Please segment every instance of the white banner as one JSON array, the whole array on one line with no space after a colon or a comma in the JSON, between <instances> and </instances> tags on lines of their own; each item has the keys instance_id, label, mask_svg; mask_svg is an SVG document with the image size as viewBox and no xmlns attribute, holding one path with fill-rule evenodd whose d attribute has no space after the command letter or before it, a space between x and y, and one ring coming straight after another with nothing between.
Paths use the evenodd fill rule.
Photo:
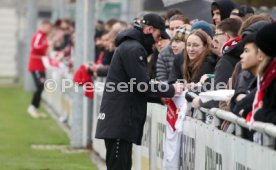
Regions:
<instances>
[{"instance_id":1,"label":"white banner","mask_svg":"<svg viewBox=\"0 0 276 170\"><path fill-rule=\"evenodd\" d=\"M99 155L101 158L105 160L106 152L104 141L105 140L97 139L95 137L96 129L98 117L98 115L100 112L100 107L102 99L102 95L103 96L101 91L95 91L94 94L93 115L92 130L93 148ZM99 82L95 82L95 88L98 89L103 88L104 84L104 83Z\"/></svg>"},{"instance_id":2,"label":"white banner","mask_svg":"<svg viewBox=\"0 0 276 170\"><path fill-rule=\"evenodd\" d=\"M146 121L144 127L142 142L141 146L133 145L133 154L132 152L133 167L132 165L133 170L149 170L150 164L150 147L151 137L152 129L151 131L152 117L152 109L150 105L148 103L147 116Z\"/></svg>"},{"instance_id":3,"label":"white banner","mask_svg":"<svg viewBox=\"0 0 276 170\"><path fill-rule=\"evenodd\" d=\"M231 169L236 170L257 170L261 169L270 170L274 170L276 166L276 155L275 151L265 147L258 145L246 140L242 139L231 134L226 133L215 128L202 122L195 120L191 118L187 118L184 122L182 144L183 149L182 156L183 170L203 169L204 170L227 170ZM185 157L185 152L189 156L188 163ZM193 143L193 134L195 134L195 143ZM195 156L193 151L195 146Z\"/></svg>"},{"instance_id":4,"label":"white banner","mask_svg":"<svg viewBox=\"0 0 276 170\"><path fill-rule=\"evenodd\" d=\"M181 151L181 170L251 170L275 170L276 164L276 152L273 150L253 143L217 129L200 121L186 116L183 124L183 128L180 145ZM133 163L133 170L161 170L165 169L163 165L165 140L166 138L166 116L167 108L158 104L148 104L147 117L143 132L142 146L133 145L133 153L132 157ZM97 113L98 113L101 100L101 94L96 93L95 97L93 121L93 137L94 137L97 118ZM104 160L105 156L105 149L103 140L97 140L93 138L93 148Z\"/></svg>"},{"instance_id":5,"label":"white banner","mask_svg":"<svg viewBox=\"0 0 276 170\"><path fill-rule=\"evenodd\" d=\"M150 159L150 169L153 170L163 170L163 163L164 151L165 143L166 135L165 137L166 128L166 124L165 126L166 120L166 116L167 108L164 106L159 105L161 104L150 104L148 108L150 108L152 111L152 119L151 128L152 132L151 139L151 143L150 154L151 152Z\"/></svg>"},{"instance_id":6,"label":"white banner","mask_svg":"<svg viewBox=\"0 0 276 170\"><path fill-rule=\"evenodd\" d=\"M196 137L196 126L195 124L191 122L191 118L186 116L183 125L182 137L181 144L181 164L182 170L195 170L195 154L196 149L195 145Z\"/></svg>"},{"instance_id":7,"label":"white banner","mask_svg":"<svg viewBox=\"0 0 276 170\"><path fill-rule=\"evenodd\" d=\"M233 140L233 145L235 146L234 155L234 159L233 166L234 166L236 170L243 170L244 168L247 170L257 170L261 169L266 170L275 170L276 164L276 155L275 151L252 143L248 141L241 139L237 139L239 140Z\"/></svg>"}]
</instances>

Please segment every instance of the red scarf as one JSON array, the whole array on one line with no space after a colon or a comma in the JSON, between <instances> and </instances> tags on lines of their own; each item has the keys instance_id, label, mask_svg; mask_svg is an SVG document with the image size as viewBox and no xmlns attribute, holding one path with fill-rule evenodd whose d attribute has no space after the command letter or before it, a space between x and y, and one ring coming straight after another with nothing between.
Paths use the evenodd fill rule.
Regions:
<instances>
[{"instance_id":1,"label":"red scarf","mask_svg":"<svg viewBox=\"0 0 276 170\"><path fill-rule=\"evenodd\" d=\"M96 64L102 64L102 63L104 56L104 51L101 51L96 62Z\"/></svg>"},{"instance_id":2,"label":"red scarf","mask_svg":"<svg viewBox=\"0 0 276 170\"><path fill-rule=\"evenodd\" d=\"M168 99L167 108L167 116L166 118L168 122L173 129L174 132L176 130L175 125L178 118L178 110L173 100L172 99Z\"/></svg>"},{"instance_id":3,"label":"red scarf","mask_svg":"<svg viewBox=\"0 0 276 170\"><path fill-rule=\"evenodd\" d=\"M235 37L237 38L232 39L225 43L222 49L222 54L224 54L233 48L240 42L241 38L239 37Z\"/></svg>"},{"instance_id":4,"label":"red scarf","mask_svg":"<svg viewBox=\"0 0 276 170\"><path fill-rule=\"evenodd\" d=\"M253 104L252 111L250 111L246 118L246 122L248 123L249 121L250 123L254 122L254 116L257 111L263 107L263 100L265 91L276 77L276 59L273 59L271 63L268 67L264 74L263 79L260 84L256 93L255 98ZM259 85L259 82L258 83Z\"/></svg>"},{"instance_id":5,"label":"red scarf","mask_svg":"<svg viewBox=\"0 0 276 170\"><path fill-rule=\"evenodd\" d=\"M93 84L91 76L87 71L85 66L83 65L81 65L79 69L78 69L74 75L74 79L73 79L75 83L81 86L86 84L87 83L90 85L85 86L85 91L84 95L90 99L93 99L94 94L93 91Z\"/></svg>"}]
</instances>

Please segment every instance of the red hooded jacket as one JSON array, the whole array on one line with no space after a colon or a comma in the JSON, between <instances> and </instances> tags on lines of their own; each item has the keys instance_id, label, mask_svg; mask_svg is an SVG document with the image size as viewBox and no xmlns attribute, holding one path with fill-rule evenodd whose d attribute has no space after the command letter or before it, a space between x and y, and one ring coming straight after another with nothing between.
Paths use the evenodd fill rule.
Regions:
<instances>
[{"instance_id":1,"label":"red hooded jacket","mask_svg":"<svg viewBox=\"0 0 276 170\"><path fill-rule=\"evenodd\" d=\"M31 44L31 50L29 58L29 62L28 69L30 72L37 71L45 72L45 68L42 62L42 59L40 59L44 56L46 56L47 52L48 45L47 38L47 34L41 31L37 31L39 32L35 33L32 39Z\"/></svg>"}]
</instances>

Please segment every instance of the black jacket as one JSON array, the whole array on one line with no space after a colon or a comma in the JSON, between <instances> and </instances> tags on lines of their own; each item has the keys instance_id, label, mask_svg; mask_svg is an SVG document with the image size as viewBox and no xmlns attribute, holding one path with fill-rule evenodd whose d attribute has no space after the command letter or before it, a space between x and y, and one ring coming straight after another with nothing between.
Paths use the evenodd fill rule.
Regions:
<instances>
[{"instance_id":1,"label":"black jacket","mask_svg":"<svg viewBox=\"0 0 276 170\"><path fill-rule=\"evenodd\" d=\"M241 55L243 51L243 47L242 43L238 43L238 44L224 53L224 54L219 60L216 65L215 70L214 87L215 88L211 90L218 90L217 88L217 84L221 82L227 84L229 79L231 76L237 63L240 61L240 55ZM219 106L219 102L217 101L212 100L205 103L204 104L201 100L200 102L200 106L206 108L220 107Z\"/></svg>"},{"instance_id":2,"label":"black jacket","mask_svg":"<svg viewBox=\"0 0 276 170\"><path fill-rule=\"evenodd\" d=\"M200 69L194 77L192 81L192 82L196 83L199 82L201 77L205 74L213 74L214 72L217 61L217 57L211 54L209 54L203 62ZM184 57L181 53L181 55L177 55L174 60L173 67L169 77L169 81L168 81L170 84L175 82L180 79L184 79L183 70Z\"/></svg>"},{"instance_id":3,"label":"black jacket","mask_svg":"<svg viewBox=\"0 0 276 170\"><path fill-rule=\"evenodd\" d=\"M110 51L106 50L104 52L104 56L102 62L103 65L110 65L112 58L112 57L114 53L114 51Z\"/></svg>"},{"instance_id":4,"label":"black jacket","mask_svg":"<svg viewBox=\"0 0 276 170\"><path fill-rule=\"evenodd\" d=\"M214 79L215 84L215 88L216 90L216 85L221 82L227 84L229 79L231 76L237 63L240 61L240 55L241 55L243 51L243 47L242 43L238 43L238 44L228 51L226 52L225 53L218 62L215 69L215 81Z\"/></svg>"},{"instance_id":5,"label":"black jacket","mask_svg":"<svg viewBox=\"0 0 276 170\"><path fill-rule=\"evenodd\" d=\"M175 82L179 79L183 79L183 68L184 58L183 54L178 54L174 59L172 69L169 75L168 83L171 84Z\"/></svg>"},{"instance_id":6,"label":"black jacket","mask_svg":"<svg viewBox=\"0 0 276 170\"><path fill-rule=\"evenodd\" d=\"M150 84L150 80L147 74L147 57L148 55L145 49L148 48L145 44L144 35L142 31L135 28L123 31L116 36L116 44L117 48L112 59L107 78L100 110L95 137L101 139L122 139L140 145L142 137L144 124L146 119L147 103L148 97L172 97L174 94L174 89L172 85L168 85L162 84L161 88L157 88L158 84L152 84L157 92L153 92L150 87L146 92L139 92L137 84L142 82L148 85ZM132 78L135 78L135 83L132 87L128 86L127 92L121 92L116 88L112 89L111 87L115 87L122 82L129 83ZM168 90L163 90L168 87L169 86ZM141 89L145 89L141 85Z\"/></svg>"},{"instance_id":7,"label":"black jacket","mask_svg":"<svg viewBox=\"0 0 276 170\"><path fill-rule=\"evenodd\" d=\"M193 79L192 82L196 83L199 82L201 77L205 74L213 74L214 72L215 66L217 61L217 57L215 55L209 54L211 55L208 55L202 64L201 68L200 69ZM173 67L169 77L169 82L170 84L175 82L178 80L184 79L183 71L183 67L184 59L183 55L179 56L176 56L175 60L174 61ZM188 95L185 96L188 102L192 102L193 98ZM200 94L198 93L202 91L205 89L199 88L193 90L196 92L197 91L196 95L197 94Z\"/></svg>"},{"instance_id":8,"label":"black jacket","mask_svg":"<svg viewBox=\"0 0 276 170\"><path fill-rule=\"evenodd\" d=\"M230 104L230 108L232 112L239 116L239 112L244 109L242 117L246 118L247 114L252 110L252 107L255 95L257 88L257 78L249 72L247 71L242 71L238 77L238 79L235 86L235 93L231 100ZM239 101L236 100L236 99L239 94L246 94L246 97Z\"/></svg>"},{"instance_id":9,"label":"black jacket","mask_svg":"<svg viewBox=\"0 0 276 170\"><path fill-rule=\"evenodd\" d=\"M200 69L192 80L193 81L191 82L198 83L203 75L208 74L213 74L215 70L215 68L217 61L217 57L211 54L209 54L206 58L202 64Z\"/></svg>"},{"instance_id":10,"label":"black jacket","mask_svg":"<svg viewBox=\"0 0 276 170\"><path fill-rule=\"evenodd\" d=\"M100 77L106 77L108 73L109 67L109 65L103 65L103 66L97 69L97 76Z\"/></svg>"},{"instance_id":11,"label":"black jacket","mask_svg":"<svg viewBox=\"0 0 276 170\"><path fill-rule=\"evenodd\" d=\"M156 68L159 52L156 48L154 50L153 48L153 53L149 56L148 57L148 70L150 79L156 79Z\"/></svg>"}]
</instances>

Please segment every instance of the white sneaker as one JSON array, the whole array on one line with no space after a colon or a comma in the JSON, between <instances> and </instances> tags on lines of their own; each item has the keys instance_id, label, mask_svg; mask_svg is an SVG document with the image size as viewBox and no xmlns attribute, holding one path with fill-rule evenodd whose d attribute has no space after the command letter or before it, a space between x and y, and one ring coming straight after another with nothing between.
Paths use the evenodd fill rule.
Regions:
<instances>
[{"instance_id":1,"label":"white sneaker","mask_svg":"<svg viewBox=\"0 0 276 170\"><path fill-rule=\"evenodd\" d=\"M39 118L40 117L39 113L38 113L36 108L32 105L30 105L27 110L28 114L32 117L35 118Z\"/></svg>"}]
</instances>

